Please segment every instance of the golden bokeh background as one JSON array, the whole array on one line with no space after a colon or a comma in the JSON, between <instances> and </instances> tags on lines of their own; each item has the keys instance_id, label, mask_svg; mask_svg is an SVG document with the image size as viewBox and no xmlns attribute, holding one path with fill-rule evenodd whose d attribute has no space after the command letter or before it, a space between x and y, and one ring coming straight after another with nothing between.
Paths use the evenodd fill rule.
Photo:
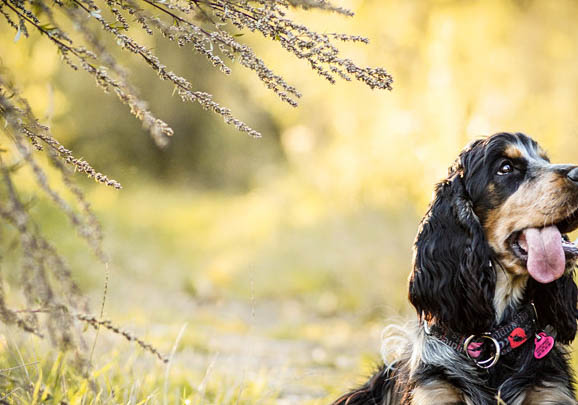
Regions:
<instances>
[{"instance_id":1,"label":"golden bokeh background","mask_svg":"<svg viewBox=\"0 0 578 405\"><path fill-rule=\"evenodd\" d=\"M435 182L443 178L460 149L473 139L499 131L521 131L542 143L554 162L578 162L577 124L578 98L578 3L571 1L350 0L339 3L357 13L352 19L316 11L291 14L317 31L358 34L370 38L370 45L342 45L343 52L360 65L383 66L394 76L394 91L373 91L358 83L329 84L310 70L306 63L285 53L278 44L248 33L242 37L277 72L304 94L296 110L275 98L251 72L234 63L231 78L217 72L200 56L142 34L138 39L155 50L165 63L265 135L258 140L236 132L197 105L183 105L169 87L127 53L117 53L155 112L176 130L168 148L160 151L124 106L111 95L104 95L85 74L65 68L51 43L36 35L16 41L8 26L0 24L0 57L36 112L65 146L125 187L119 192L79 179L105 228L105 246L111 257L106 314L117 323L139 332L167 353L186 322L171 370L170 391L174 398L201 398L211 403L324 403L365 376L377 360L381 329L393 319L400 323L414 315L406 299L406 281L411 265L411 246L418 222L425 211ZM40 197L32 209L39 223L72 264L76 278L91 297L94 310L99 307L105 270L91 255L56 208ZM98 345L100 368L112 363L112 381L138 388L143 395L157 385L165 367L121 340L102 333ZM23 172L20 185L32 192L34 184Z\"/></svg>"}]
</instances>

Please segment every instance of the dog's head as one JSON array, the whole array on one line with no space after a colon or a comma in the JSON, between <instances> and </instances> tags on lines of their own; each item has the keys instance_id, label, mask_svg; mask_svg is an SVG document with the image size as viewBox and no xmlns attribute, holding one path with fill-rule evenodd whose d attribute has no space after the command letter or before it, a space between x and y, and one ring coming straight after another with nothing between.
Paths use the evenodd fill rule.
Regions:
<instances>
[{"instance_id":1,"label":"dog's head","mask_svg":"<svg viewBox=\"0 0 578 405\"><path fill-rule=\"evenodd\" d=\"M436 186L434 199L420 225L414 248L414 266L410 281L410 300L420 315L457 332L478 333L487 331L496 321L496 304L495 299L497 272L502 272L501 278L525 291L525 299L535 301L540 321L557 327L560 340L568 341L573 339L576 332L576 287L572 278L578 250L564 235L578 227L578 166L551 164L544 151L530 138L522 134L501 133L474 142L461 153L449 172L448 177Z\"/></svg>"}]
</instances>

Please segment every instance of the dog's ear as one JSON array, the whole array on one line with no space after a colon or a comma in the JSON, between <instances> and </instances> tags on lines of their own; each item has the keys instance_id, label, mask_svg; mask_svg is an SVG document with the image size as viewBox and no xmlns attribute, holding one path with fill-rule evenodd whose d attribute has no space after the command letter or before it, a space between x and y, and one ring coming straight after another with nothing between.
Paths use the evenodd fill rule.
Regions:
<instances>
[{"instance_id":1,"label":"dog's ear","mask_svg":"<svg viewBox=\"0 0 578 405\"><path fill-rule=\"evenodd\" d=\"M472 207L472 203L464 186L463 171L459 166L451 170L448 178L437 185L434 198L425 217L422 221L414 245L414 256L413 271L410 277L409 298L419 315L428 320L434 320L439 325L457 332L486 332L495 318L493 300L496 276L491 264L491 250L485 238L482 226Z\"/></svg>"},{"instance_id":2,"label":"dog's ear","mask_svg":"<svg viewBox=\"0 0 578 405\"><path fill-rule=\"evenodd\" d=\"M576 321L578 317L577 305L578 291L574 278L574 272L567 273L557 280L548 284L541 284L530 278L527 288L527 295L534 303L536 308L538 319L538 327L542 329L549 325L553 327L557 333L556 340L562 343L567 344L574 340L577 330L577 325Z\"/></svg>"}]
</instances>

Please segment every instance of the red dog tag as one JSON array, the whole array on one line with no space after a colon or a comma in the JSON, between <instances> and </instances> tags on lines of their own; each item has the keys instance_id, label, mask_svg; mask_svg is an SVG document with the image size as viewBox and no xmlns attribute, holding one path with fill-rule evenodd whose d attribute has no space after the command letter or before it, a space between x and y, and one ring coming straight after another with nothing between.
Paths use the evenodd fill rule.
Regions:
<instances>
[{"instance_id":1,"label":"red dog tag","mask_svg":"<svg viewBox=\"0 0 578 405\"><path fill-rule=\"evenodd\" d=\"M508 338L510 345L513 349L516 348L526 342L528 338L524 330L523 329L518 327L512 331L508 337Z\"/></svg>"},{"instance_id":2,"label":"red dog tag","mask_svg":"<svg viewBox=\"0 0 578 405\"><path fill-rule=\"evenodd\" d=\"M546 356L550 352L554 345L554 338L548 335L544 332L539 332L535 339L535 343L534 356L536 359L540 359Z\"/></svg>"}]
</instances>

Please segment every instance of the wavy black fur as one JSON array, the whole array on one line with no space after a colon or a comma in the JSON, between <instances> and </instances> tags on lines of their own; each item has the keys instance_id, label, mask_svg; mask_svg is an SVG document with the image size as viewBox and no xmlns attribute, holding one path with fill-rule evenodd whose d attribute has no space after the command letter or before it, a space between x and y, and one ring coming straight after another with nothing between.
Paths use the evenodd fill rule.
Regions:
<instances>
[{"instance_id":1,"label":"wavy black fur","mask_svg":"<svg viewBox=\"0 0 578 405\"><path fill-rule=\"evenodd\" d=\"M556 330L557 334L556 338L558 342L568 344L574 340L577 330L577 326L576 319L578 318L577 303L577 287L574 281L574 272L570 272L559 279L549 284L540 284L532 279L529 280L526 292L526 300L532 300L535 304L538 314L538 327L543 330L548 324Z\"/></svg>"},{"instance_id":2,"label":"wavy black fur","mask_svg":"<svg viewBox=\"0 0 578 405\"><path fill-rule=\"evenodd\" d=\"M435 198L419 229L415 244L414 270L410 278L409 291L409 299L420 315L458 333L463 333L467 331L482 332L487 331L495 319L495 313L492 303L496 279L495 272L490 265L491 251L485 240L481 224L475 213L461 173L453 171L448 179L438 184L436 188Z\"/></svg>"},{"instance_id":3,"label":"wavy black fur","mask_svg":"<svg viewBox=\"0 0 578 405\"><path fill-rule=\"evenodd\" d=\"M360 405L365 404L370 405L378 405L383 403L383 399L392 388L394 382L389 374L387 369L381 368L362 386L344 395L335 401L333 405Z\"/></svg>"}]
</instances>

